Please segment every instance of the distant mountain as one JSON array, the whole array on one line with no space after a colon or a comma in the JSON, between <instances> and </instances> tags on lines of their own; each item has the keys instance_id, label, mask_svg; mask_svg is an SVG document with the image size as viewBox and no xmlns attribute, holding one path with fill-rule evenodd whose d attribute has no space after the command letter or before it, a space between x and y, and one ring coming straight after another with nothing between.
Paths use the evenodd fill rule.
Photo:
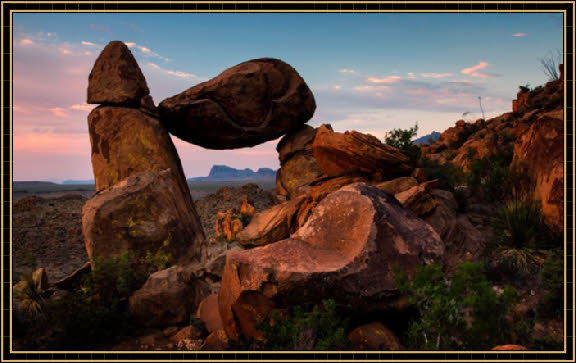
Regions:
<instances>
[{"instance_id":1,"label":"distant mountain","mask_svg":"<svg viewBox=\"0 0 576 363\"><path fill-rule=\"evenodd\" d=\"M251 169L247 168L243 169L237 169L223 165L214 165L210 171L209 176L192 178L187 179L193 181L221 181L244 180L255 180L276 179L276 171L269 168L260 168L255 172Z\"/></svg>"},{"instance_id":2,"label":"distant mountain","mask_svg":"<svg viewBox=\"0 0 576 363\"><path fill-rule=\"evenodd\" d=\"M440 132L435 132L435 131L430 134L421 137L417 139L412 141L413 144L418 145L430 144L438 140L441 134Z\"/></svg>"},{"instance_id":3,"label":"distant mountain","mask_svg":"<svg viewBox=\"0 0 576 363\"><path fill-rule=\"evenodd\" d=\"M84 185L95 184L95 181L93 180L64 180L66 181L62 181L61 184L66 185Z\"/></svg>"},{"instance_id":4,"label":"distant mountain","mask_svg":"<svg viewBox=\"0 0 576 363\"><path fill-rule=\"evenodd\" d=\"M56 187L58 184L52 182L42 181L13 181L13 187L14 189L25 188L29 188L48 187Z\"/></svg>"}]
</instances>

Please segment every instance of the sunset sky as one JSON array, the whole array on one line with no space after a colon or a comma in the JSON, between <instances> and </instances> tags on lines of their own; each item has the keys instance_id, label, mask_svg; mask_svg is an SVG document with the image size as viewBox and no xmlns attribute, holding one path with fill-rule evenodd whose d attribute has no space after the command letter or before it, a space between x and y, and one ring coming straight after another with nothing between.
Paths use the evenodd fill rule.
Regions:
<instances>
[{"instance_id":1,"label":"sunset sky","mask_svg":"<svg viewBox=\"0 0 576 363\"><path fill-rule=\"evenodd\" d=\"M477 98L481 95L486 118L510 111L519 85L539 85L546 82L546 75L540 70L538 58L563 47L562 15L549 13L477 14L456 13L448 14L373 13L339 14L229 14L218 13L130 14L28 13L14 14L13 45L13 160L14 180L40 180L93 179L90 161L90 147L86 117L94 106L85 104L88 74L99 52L110 40L122 40L130 47L145 75L155 103L217 75L225 69L247 60L262 57L280 58L293 66L305 80L315 95L317 110L310 124L314 126L330 122L336 131L355 130L370 133L382 139L392 128L407 128L418 122L420 135L446 129L459 119L474 120L481 116ZM187 177L206 176L212 164L224 164L238 168L279 167L275 140L256 147L226 151L212 151L174 139Z\"/></svg>"}]
</instances>

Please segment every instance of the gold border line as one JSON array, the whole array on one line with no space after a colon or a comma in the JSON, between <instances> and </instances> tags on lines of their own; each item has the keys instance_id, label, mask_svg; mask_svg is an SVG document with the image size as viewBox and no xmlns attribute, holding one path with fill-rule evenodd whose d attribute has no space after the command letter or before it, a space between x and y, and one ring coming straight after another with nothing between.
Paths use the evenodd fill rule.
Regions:
<instances>
[{"instance_id":1,"label":"gold border line","mask_svg":"<svg viewBox=\"0 0 576 363\"><path fill-rule=\"evenodd\" d=\"M258 353L313 353L322 354L326 353L367 354L405 353L414 354L442 353L455 354L482 353L492 355L513 355L535 353L539 354L552 353L557 354L566 353L567 338L566 319L566 312L567 304L565 298L564 329L564 351L383 351L379 352L369 351L230 351L139 351L12 351L12 339L10 339L10 353L23 354L86 354L90 353L99 354L114 354L118 355L138 353L185 354L249 354L253 352ZM12 83L13 77L13 13L51 13L56 12L67 13L72 12L113 13L117 12L162 13L188 12L193 13L216 13L220 12L233 13L255 12L268 13L288 12L295 13L331 12L348 13L364 13L368 12L381 13L417 13L413 10L317 10L170 10L166 11L156 10L88 10L14 10L10 9L10 80L2 80L10 83L10 172L12 176L13 154L12 150L13 138L12 128L13 116L12 104L13 100ZM566 58L566 34L569 27L574 35L574 24L566 27L566 10L523 10L519 11L507 10L427 10L422 13L563 13L564 31L564 65ZM300 2L288 1L281 1L270 3L250 1L221 1L217 2L203 1L183 1L173 4L253 4L258 5L277 4L360 4L353 1L304 1ZM565 248L564 261L564 289L566 298L567 285L566 280L567 274L566 267L567 255L566 210L564 210L564 244ZM87 4L88 2L42 1L27 1L26 4L42 4L46 3L57 4ZM503 3L500 1L444 1L444 3L456 4ZM10 219L10 284L12 284L12 219ZM142 3L134 1L93 1L89 3L118 4ZM391 1L374 1L367 4L405 4L405 2ZM557 362L560 360L523 359L527 362ZM11 177L10 182L10 216L12 216L12 195L13 181ZM567 121L565 112L564 117L564 148L567 149L566 140L566 127ZM88 360L92 362L127 362L127 360ZM320 360L314 361L329 362L353 362L357 360ZM4 3L23 3L15 1L4 1L1 6L2 23L4 13ZM566 191L566 152L564 158L564 188ZM293 360L258 360L262 362L292 362ZM196 360L181 360L188 362L210 362L214 360L194 359ZM27 360L9 360L13 362L29 362L38 360L25 359ZM10 315L10 338L12 338L12 315ZM571 1L553 2L559 4L575 4ZM421 362L438 362L437 358L432 360L415 360ZM10 287L10 311L12 311L12 291ZM573 243L573 252L572 259L574 263L576 244ZM389 363L395 359L373 360ZM230 362L249 362L252 360L230 360ZM2 310L4 310L4 292L2 288ZM61 360L51 360L57 362L69 362L70 358ZM564 96L564 112L567 108L565 91ZM470 362L485 362L485 360L463 360ZM521 3L542 3L539 1L524 1ZM434 1L419 1L419 3L437 3ZM4 24L2 24L0 32L3 38ZM0 274L4 284L4 268ZM140 360L144 362L158 362L158 360ZM569 82L564 71L564 83ZM572 269L572 276L576 278L576 270ZM567 197L564 193L564 206L566 206ZM4 246L2 242L1 252L4 257ZM573 204L573 223L575 217L574 212L576 208ZM4 351L2 339L1 345L3 358ZM576 112L572 106L572 113L574 118ZM572 8L573 20L575 11L574 5ZM4 134L4 123L2 122L2 134ZM576 149L573 148L573 158L576 154ZM573 228L573 239L576 235L576 231ZM2 203L2 216L4 216L4 207ZM4 320L2 315L2 330L4 327ZM2 164L2 175L4 175L4 165ZM497 360L504 362L509 362L513 360ZM1 49L4 55L4 42ZM571 180L574 186L574 173ZM4 66L1 75L5 75ZM574 82L570 81L574 91ZM2 96L2 108L5 100ZM2 229L4 226L4 219L2 218ZM573 47L576 40L573 36ZM572 137L574 142L575 136L573 132ZM572 293L574 298L575 292L573 288ZM573 324L573 338L575 328ZM4 188L4 179L1 186ZM149 2L153 4L162 2ZM573 92L573 103L575 96ZM573 163L573 174L575 168ZM573 62L573 72L575 67ZM2 202L4 197L2 192Z\"/></svg>"}]
</instances>

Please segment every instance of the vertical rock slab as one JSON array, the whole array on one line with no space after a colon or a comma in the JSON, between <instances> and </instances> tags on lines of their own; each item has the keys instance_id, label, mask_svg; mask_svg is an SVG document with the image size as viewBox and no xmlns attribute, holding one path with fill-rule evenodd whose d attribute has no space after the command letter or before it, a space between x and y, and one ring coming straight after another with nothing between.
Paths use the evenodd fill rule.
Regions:
<instances>
[{"instance_id":1,"label":"vertical rock slab","mask_svg":"<svg viewBox=\"0 0 576 363\"><path fill-rule=\"evenodd\" d=\"M312 146L317 129L307 125L300 129L283 137L278 144L277 149L281 166L277 173L277 191L278 195L289 200L294 199L307 193L310 189L310 184L316 179L322 176L322 172L318 167L312 151Z\"/></svg>"},{"instance_id":2,"label":"vertical rock slab","mask_svg":"<svg viewBox=\"0 0 576 363\"><path fill-rule=\"evenodd\" d=\"M434 261L441 262L444 254L444 246L439 236L429 225L406 210L390 195L377 188L360 183L347 186L332 193L317 205L307 223L288 239L264 246L228 254L222 280L222 286L219 296L219 309L227 335L236 340L240 322L235 315L233 306L239 302L246 291L254 291L268 298L279 307L318 302L325 298L333 298L338 302L365 311L376 310L393 305L396 294L394 268L398 268L410 275L420 266Z\"/></svg>"},{"instance_id":3,"label":"vertical rock slab","mask_svg":"<svg viewBox=\"0 0 576 363\"><path fill-rule=\"evenodd\" d=\"M535 200L539 201L543 217L546 224L551 230L559 234L563 233L564 227L564 133L563 110L557 110L538 115L536 120L524 134L516 140L514 147L514 155L513 166L524 172L529 176L531 184L529 187Z\"/></svg>"}]
</instances>

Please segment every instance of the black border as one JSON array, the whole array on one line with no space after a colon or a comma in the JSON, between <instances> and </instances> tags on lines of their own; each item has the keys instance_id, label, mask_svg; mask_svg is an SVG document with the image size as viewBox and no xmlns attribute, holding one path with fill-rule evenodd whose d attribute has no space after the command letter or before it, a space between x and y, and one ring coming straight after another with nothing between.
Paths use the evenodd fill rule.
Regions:
<instances>
[{"instance_id":1,"label":"black border","mask_svg":"<svg viewBox=\"0 0 576 363\"><path fill-rule=\"evenodd\" d=\"M4 3L3 24L2 85L4 93L4 106L3 111L5 132L2 136L3 164L5 172L2 178L3 208L4 206L2 241L5 253L1 263L5 278L9 276L10 252L11 190L10 139L11 135L10 104L11 85L9 65L11 61L10 47L11 41L9 27L13 25L9 10L32 10L56 12L64 10L87 10L113 12L117 10L129 10L142 11L169 10L174 12L208 10L216 13L223 10L234 11L243 10L264 11L291 10L289 12L338 10L344 12L374 10L382 11L409 10L413 12L441 11L445 10L466 12L471 11L497 11L502 12L536 10L543 11L566 10L565 26L566 61L564 67L566 80L565 89L567 102L565 116L566 120L565 177L568 184L565 188L566 236L567 305L565 330L567 330L566 353L549 353L527 352L522 354L501 352L469 353L462 351L457 352L403 353L384 352L366 353L353 352L331 353L316 352L274 353L251 352L239 353L194 352L156 353L152 352L126 353L120 351L113 353L10 353L10 281L3 281L5 308L2 312L2 330L3 347L2 358L6 360L68 360L72 361L115 360L127 361L150 360L213 360L224 361L247 360L350 360L375 361L387 359L400 360L418 360L435 359L441 361L479 360L484 361L497 361L504 359L519 361L531 360L574 361L574 337L570 337L574 318L572 295L574 290L572 275L574 269L571 252L574 244L573 236L573 162L572 158L574 123L572 111L573 103L574 34L573 3L546 2L526 3L520 0L493 3L444 1L435 3L404 1L396 3L383 3L369 2L328 4L323 2L278 4L271 2L261 1L248 4L231 2L195 4L186 4L178 2L152 3L143 2L137 3L92 3L88 0L65 3L30 3L23 1Z\"/></svg>"}]
</instances>

